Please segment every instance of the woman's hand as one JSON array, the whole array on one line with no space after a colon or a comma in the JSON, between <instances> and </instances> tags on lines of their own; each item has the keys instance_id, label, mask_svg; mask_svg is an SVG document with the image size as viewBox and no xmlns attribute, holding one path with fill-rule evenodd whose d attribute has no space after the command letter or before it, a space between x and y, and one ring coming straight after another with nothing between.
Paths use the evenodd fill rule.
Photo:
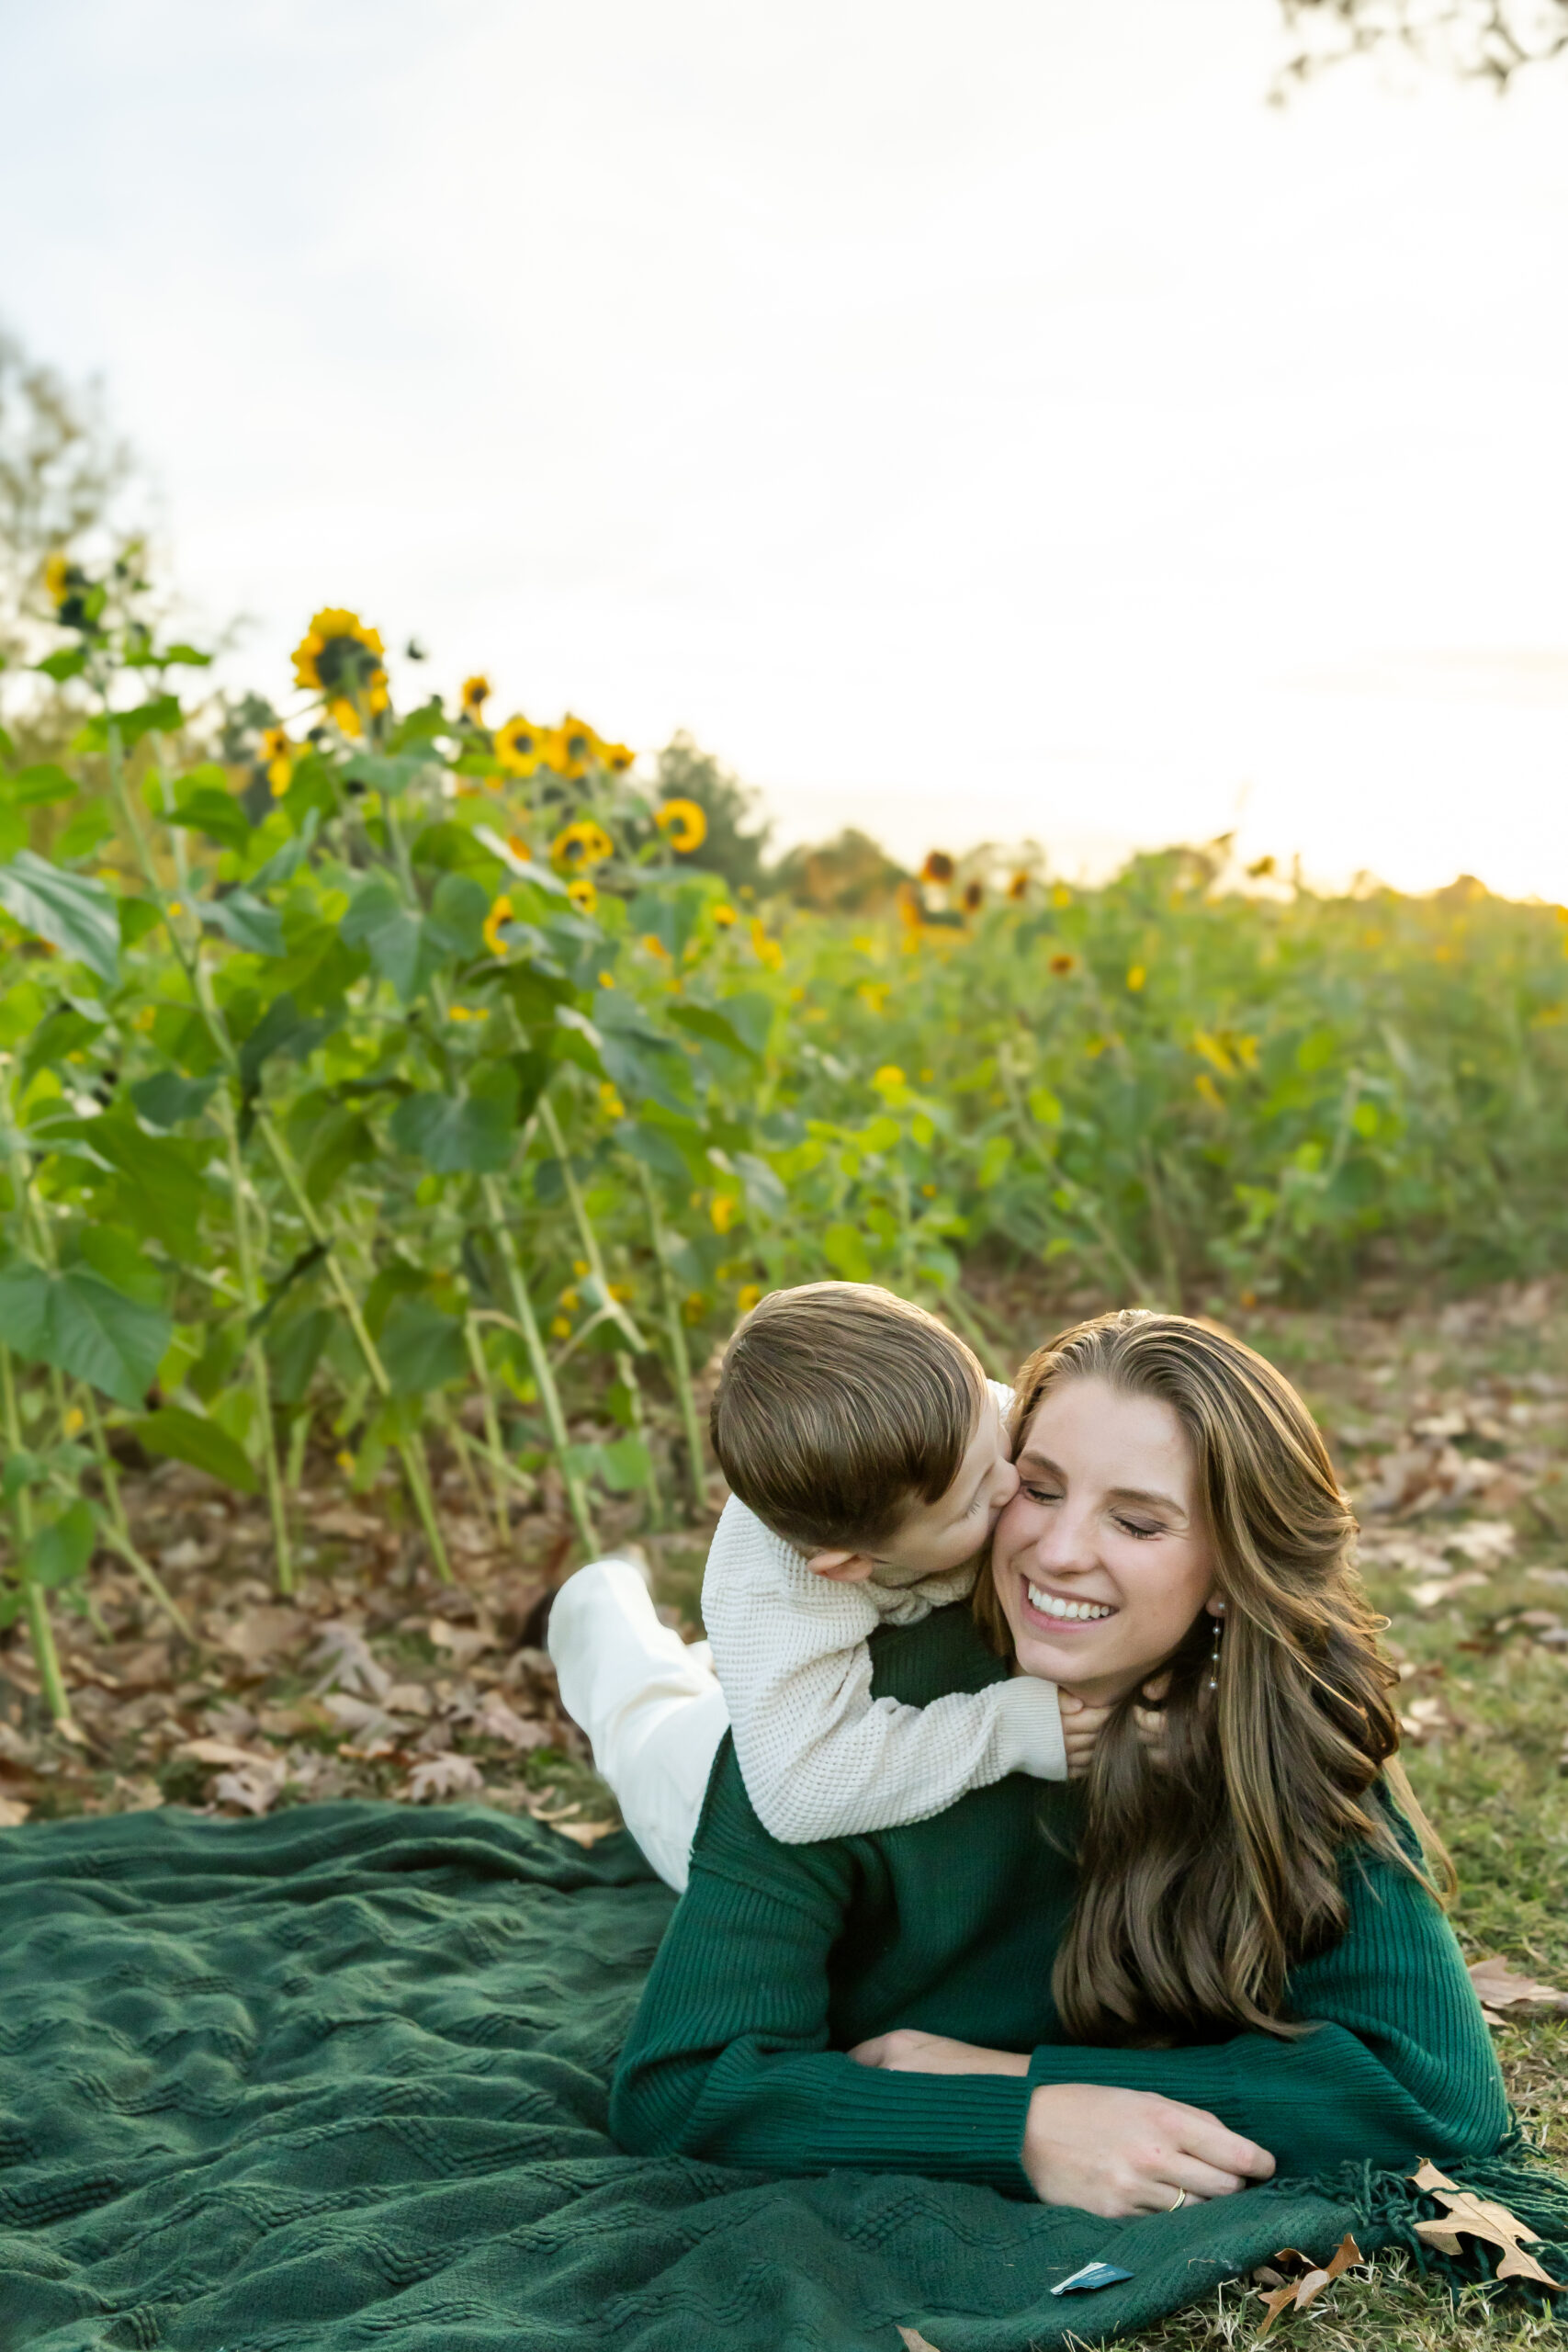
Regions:
<instances>
[{"instance_id":1,"label":"woman's hand","mask_svg":"<svg viewBox=\"0 0 1568 2352\"><path fill-rule=\"evenodd\" d=\"M1209 2112L1156 2095L1091 2084L1039 2085L1032 2095L1021 2154L1024 2170L1042 2202L1072 2205L1111 2219L1172 2209L1181 2189L1192 2202L1227 2195L1274 2174L1275 2160L1266 2150L1232 2132Z\"/></svg>"},{"instance_id":2,"label":"woman's hand","mask_svg":"<svg viewBox=\"0 0 1568 2352\"><path fill-rule=\"evenodd\" d=\"M902 2029L863 2041L847 2053L860 2064L885 2070L945 2074L999 2074L1027 2075L1029 2055L996 2050L912 2029Z\"/></svg>"}]
</instances>

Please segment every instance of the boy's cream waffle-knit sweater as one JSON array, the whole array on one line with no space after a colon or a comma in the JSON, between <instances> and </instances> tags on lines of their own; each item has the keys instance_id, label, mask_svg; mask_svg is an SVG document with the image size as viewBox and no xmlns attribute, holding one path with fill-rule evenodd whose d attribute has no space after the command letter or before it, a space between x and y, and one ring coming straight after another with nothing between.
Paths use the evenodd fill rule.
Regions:
<instances>
[{"instance_id":1,"label":"boy's cream waffle-knit sweater","mask_svg":"<svg viewBox=\"0 0 1568 2352\"><path fill-rule=\"evenodd\" d=\"M770 1530L738 1498L730 1498L713 1540L703 1586L703 1615L731 1719L737 1757L754 1810L773 1838L795 1844L878 1831L933 1816L964 1794L1018 1770L1058 1781L1067 1777L1059 1707L1055 1686L1021 1676L919 1706L872 1697L868 1638L882 1624L908 1625L970 1593L976 1573L974 1564L901 1588L833 1582L810 1572L804 1555Z\"/></svg>"}]
</instances>

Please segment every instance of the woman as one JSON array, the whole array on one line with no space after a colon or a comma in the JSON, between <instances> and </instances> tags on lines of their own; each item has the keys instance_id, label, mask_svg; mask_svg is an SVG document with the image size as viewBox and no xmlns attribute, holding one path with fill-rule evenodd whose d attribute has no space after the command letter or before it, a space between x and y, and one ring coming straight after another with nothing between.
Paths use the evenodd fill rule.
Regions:
<instances>
[{"instance_id":1,"label":"woman","mask_svg":"<svg viewBox=\"0 0 1568 2352\"><path fill-rule=\"evenodd\" d=\"M775 1844L754 1817L728 1742L714 1767L685 1896L661 1946L614 2086L611 2127L624 2146L800 2173L846 2166L935 2174L1119 2216L1232 2192L1270 2174L1318 2173L1352 2158L1394 2166L1492 2152L1507 2126L1502 2083L1477 2002L1424 1871L1384 1665L1348 1562L1355 1530L1315 1425L1287 1381L1241 1343L1185 1318L1126 1311L1079 1326L1034 1355L1021 1374L1012 1417L1021 1489L997 1526L982 1600L876 1637L877 1692L915 1703L1021 1671L1114 1709L1087 1783L1054 1787L1014 1775L912 1826L800 1849ZM1145 1740L1149 1705L1164 1719L1157 1762Z\"/></svg>"}]
</instances>

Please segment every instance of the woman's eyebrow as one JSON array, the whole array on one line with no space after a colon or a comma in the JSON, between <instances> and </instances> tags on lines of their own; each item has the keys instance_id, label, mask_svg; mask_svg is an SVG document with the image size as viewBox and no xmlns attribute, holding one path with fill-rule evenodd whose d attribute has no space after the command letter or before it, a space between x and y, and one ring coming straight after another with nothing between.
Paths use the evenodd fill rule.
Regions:
<instances>
[{"instance_id":1,"label":"woman's eyebrow","mask_svg":"<svg viewBox=\"0 0 1568 2352\"><path fill-rule=\"evenodd\" d=\"M1119 1487L1111 1490L1113 1497L1120 1500L1136 1502L1161 1509L1178 1517L1186 1518L1185 1508L1175 1498L1159 1491L1125 1487Z\"/></svg>"}]
</instances>

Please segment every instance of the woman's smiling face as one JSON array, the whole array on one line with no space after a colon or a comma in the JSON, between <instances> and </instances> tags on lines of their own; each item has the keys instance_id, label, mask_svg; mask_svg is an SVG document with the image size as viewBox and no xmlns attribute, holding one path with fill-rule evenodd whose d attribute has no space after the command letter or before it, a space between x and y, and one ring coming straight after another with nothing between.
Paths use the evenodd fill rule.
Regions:
<instances>
[{"instance_id":1,"label":"woman's smiling face","mask_svg":"<svg viewBox=\"0 0 1568 2352\"><path fill-rule=\"evenodd\" d=\"M1043 1398L1023 1434L1015 1461L1021 1487L995 1526L991 1570L1022 1671L1060 1685L1091 1703L1102 1704L1138 1684L1171 1654L1212 1596L1214 1566L1189 1441L1173 1409L1157 1398L1120 1394L1097 1378L1066 1379Z\"/></svg>"}]
</instances>

